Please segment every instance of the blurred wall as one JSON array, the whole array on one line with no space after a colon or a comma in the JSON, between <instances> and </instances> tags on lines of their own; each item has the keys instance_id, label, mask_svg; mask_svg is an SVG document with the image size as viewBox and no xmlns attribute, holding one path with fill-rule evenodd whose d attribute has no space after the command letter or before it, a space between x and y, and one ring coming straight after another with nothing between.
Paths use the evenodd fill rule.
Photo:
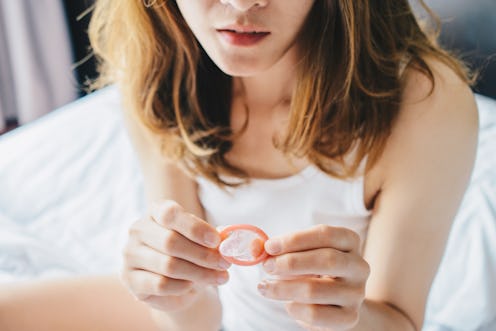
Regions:
<instances>
[{"instance_id":1,"label":"blurred wall","mask_svg":"<svg viewBox=\"0 0 496 331\"><path fill-rule=\"evenodd\" d=\"M7 119L14 119L23 124L33 120L73 100L77 97L74 78L72 74L72 53L70 45L70 37L66 26L64 9L61 1L55 0L17 0L15 1L0 1L0 131L5 127Z\"/></svg>"},{"instance_id":2,"label":"blurred wall","mask_svg":"<svg viewBox=\"0 0 496 331\"><path fill-rule=\"evenodd\" d=\"M79 88L78 91L80 97L88 93L87 92L84 87L87 80L91 80L97 77L95 59L91 56L91 52L87 32L88 25L91 17L91 11L89 10L94 3L94 0L63 0L63 3L67 19L67 23L72 41L72 50L74 62L77 63L74 74L76 76Z\"/></svg>"},{"instance_id":3,"label":"blurred wall","mask_svg":"<svg viewBox=\"0 0 496 331\"><path fill-rule=\"evenodd\" d=\"M480 71L480 76L477 84L474 88L475 92L496 98L496 0L426 0L427 5L437 13L442 21L442 32L440 40L441 44L451 50L453 50L465 60L476 70ZM423 10L419 9L418 0L412 0L411 3L421 14Z\"/></svg>"}]
</instances>

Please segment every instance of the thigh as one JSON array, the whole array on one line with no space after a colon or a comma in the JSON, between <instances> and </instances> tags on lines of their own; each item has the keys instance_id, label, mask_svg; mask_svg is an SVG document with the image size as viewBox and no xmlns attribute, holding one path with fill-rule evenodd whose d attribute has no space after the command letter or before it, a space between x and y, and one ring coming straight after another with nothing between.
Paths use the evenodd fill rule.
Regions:
<instances>
[{"instance_id":1,"label":"thigh","mask_svg":"<svg viewBox=\"0 0 496 331\"><path fill-rule=\"evenodd\" d=\"M79 331L125 331L130 330L157 331L146 305L135 299L120 282L117 276L93 276L33 282L18 284L0 284L0 331L60 331L64 330Z\"/></svg>"}]
</instances>

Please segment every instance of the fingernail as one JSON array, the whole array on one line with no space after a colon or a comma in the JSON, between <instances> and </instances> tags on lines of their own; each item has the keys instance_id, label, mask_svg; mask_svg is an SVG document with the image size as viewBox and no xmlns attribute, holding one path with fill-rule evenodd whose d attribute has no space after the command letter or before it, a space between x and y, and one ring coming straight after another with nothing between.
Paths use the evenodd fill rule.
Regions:
<instances>
[{"instance_id":1,"label":"fingernail","mask_svg":"<svg viewBox=\"0 0 496 331\"><path fill-rule=\"evenodd\" d=\"M209 232L204 235L204 242L208 247L215 248L218 246L220 240L218 235Z\"/></svg>"},{"instance_id":2,"label":"fingernail","mask_svg":"<svg viewBox=\"0 0 496 331\"><path fill-rule=\"evenodd\" d=\"M268 254L275 255L280 253L282 249L280 241L272 239L273 240L268 240L265 244L265 248Z\"/></svg>"},{"instance_id":3,"label":"fingernail","mask_svg":"<svg viewBox=\"0 0 496 331\"><path fill-rule=\"evenodd\" d=\"M218 266L222 269L228 269L231 265L232 264L227 261L223 259L222 259L218 262Z\"/></svg>"},{"instance_id":4,"label":"fingernail","mask_svg":"<svg viewBox=\"0 0 496 331\"><path fill-rule=\"evenodd\" d=\"M228 279L228 276L225 274L222 274L218 275L216 280L217 284L221 285L222 284L226 283Z\"/></svg>"},{"instance_id":5,"label":"fingernail","mask_svg":"<svg viewBox=\"0 0 496 331\"><path fill-rule=\"evenodd\" d=\"M268 284L266 282L262 282L260 283L259 283L257 287L259 292L263 295L265 295L267 291Z\"/></svg>"},{"instance_id":6,"label":"fingernail","mask_svg":"<svg viewBox=\"0 0 496 331\"><path fill-rule=\"evenodd\" d=\"M264 264L264 269L265 267L266 272L271 273L275 270L275 262L273 258L266 260Z\"/></svg>"}]
</instances>

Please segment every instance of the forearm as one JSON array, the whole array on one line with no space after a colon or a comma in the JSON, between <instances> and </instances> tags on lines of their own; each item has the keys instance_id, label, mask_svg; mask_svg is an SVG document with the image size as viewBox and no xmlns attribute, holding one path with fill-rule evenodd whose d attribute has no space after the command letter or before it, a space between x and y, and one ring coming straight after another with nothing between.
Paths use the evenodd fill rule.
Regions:
<instances>
[{"instance_id":1,"label":"forearm","mask_svg":"<svg viewBox=\"0 0 496 331\"><path fill-rule=\"evenodd\" d=\"M161 331L220 331L222 311L221 304L216 289L212 287L208 287L205 291L192 306L178 312L165 312L153 309L152 312L152 317Z\"/></svg>"},{"instance_id":2,"label":"forearm","mask_svg":"<svg viewBox=\"0 0 496 331\"><path fill-rule=\"evenodd\" d=\"M357 326L351 330L355 331L419 331L405 314L396 309L391 306L384 303L381 303L366 299L362 305L360 311L360 318Z\"/></svg>"}]
</instances>

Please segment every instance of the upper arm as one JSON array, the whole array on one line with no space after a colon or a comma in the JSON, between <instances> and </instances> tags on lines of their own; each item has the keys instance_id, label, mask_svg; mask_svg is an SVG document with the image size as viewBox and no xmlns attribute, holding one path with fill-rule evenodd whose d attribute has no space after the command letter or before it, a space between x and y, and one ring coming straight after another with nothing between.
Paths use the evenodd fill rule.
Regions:
<instances>
[{"instance_id":1,"label":"upper arm","mask_svg":"<svg viewBox=\"0 0 496 331\"><path fill-rule=\"evenodd\" d=\"M124 122L129 136L135 152L138 158L143 175L147 205L163 199L168 199L176 201L186 210L204 219L203 210L198 198L196 181L188 175L172 162L168 162L161 154L158 142L141 122L128 110L123 111Z\"/></svg>"},{"instance_id":2,"label":"upper arm","mask_svg":"<svg viewBox=\"0 0 496 331\"><path fill-rule=\"evenodd\" d=\"M423 320L426 301L430 287L442 257L451 225L469 180L475 157L478 129L478 117L473 95L469 88L447 67L442 65L434 67L435 87L432 95L417 101L430 90L430 84L426 77L417 72L410 73L406 86L406 91L400 113L379 163L383 179L380 191L375 203L365 250L365 258L371 266L371 272L367 285L367 298L388 303L407 314L420 330Z\"/></svg>"}]
</instances>

